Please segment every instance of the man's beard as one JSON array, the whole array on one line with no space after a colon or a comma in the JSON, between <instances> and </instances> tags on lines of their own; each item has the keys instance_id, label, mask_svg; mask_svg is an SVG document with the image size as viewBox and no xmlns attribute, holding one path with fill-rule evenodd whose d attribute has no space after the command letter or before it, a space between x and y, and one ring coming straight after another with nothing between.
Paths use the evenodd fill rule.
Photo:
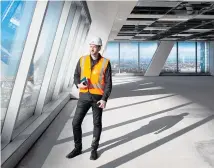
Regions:
<instances>
[{"instance_id":1,"label":"man's beard","mask_svg":"<svg viewBox=\"0 0 214 168\"><path fill-rule=\"evenodd\" d=\"M99 54L97 53L91 52L91 55L95 57Z\"/></svg>"},{"instance_id":2,"label":"man's beard","mask_svg":"<svg viewBox=\"0 0 214 168\"><path fill-rule=\"evenodd\" d=\"M96 56L98 56L98 52L97 54L93 54L91 53L92 58L95 60L99 57Z\"/></svg>"}]
</instances>

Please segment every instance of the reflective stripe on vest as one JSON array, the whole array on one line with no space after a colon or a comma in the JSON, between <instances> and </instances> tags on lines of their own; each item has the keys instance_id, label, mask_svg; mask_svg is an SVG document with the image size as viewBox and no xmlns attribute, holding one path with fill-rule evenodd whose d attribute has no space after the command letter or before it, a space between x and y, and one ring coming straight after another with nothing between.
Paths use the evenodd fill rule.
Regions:
<instances>
[{"instance_id":1,"label":"reflective stripe on vest","mask_svg":"<svg viewBox=\"0 0 214 168\"><path fill-rule=\"evenodd\" d=\"M102 79L102 75L104 71L104 67L106 63L107 59L104 58L102 65L101 71L99 79L99 81L97 82L101 83Z\"/></svg>"},{"instance_id":2,"label":"reflective stripe on vest","mask_svg":"<svg viewBox=\"0 0 214 168\"><path fill-rule=\"evenodd\" d=\"M84 69L85 57L81 58L83 59L81 62L81 76L85 76L82 74L84 73Z\"/></svg>"}]
</instances>

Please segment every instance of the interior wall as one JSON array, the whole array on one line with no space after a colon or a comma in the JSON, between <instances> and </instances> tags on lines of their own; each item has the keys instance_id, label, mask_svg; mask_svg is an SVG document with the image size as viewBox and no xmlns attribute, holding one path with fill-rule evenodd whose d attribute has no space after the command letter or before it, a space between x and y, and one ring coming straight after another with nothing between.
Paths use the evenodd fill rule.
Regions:
<instances>
[{"instance_id":1,"label":"interior wall","mask_svg":"<svg viewBox=\"0 0 214 168\"><path fill-rule=\"evenodd\" d=\"M101 53L102 53L108 40L108 37L111 31L115 18L117 14L118 8L118 2L116 1L111 1L113 2L107 1L87 1L87 3L91 17L92 21L84 46L84 50L83 54L88 54L89 48L89 42L92 37L97 36L101 38L103 43L103 48L102 46Z\"/></svg>"}]
</instances>

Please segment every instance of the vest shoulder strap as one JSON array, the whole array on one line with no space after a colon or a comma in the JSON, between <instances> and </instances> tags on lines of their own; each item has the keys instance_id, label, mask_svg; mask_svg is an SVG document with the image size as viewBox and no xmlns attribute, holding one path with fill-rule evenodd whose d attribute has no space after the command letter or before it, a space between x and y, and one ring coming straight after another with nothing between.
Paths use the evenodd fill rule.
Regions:
<instances>
[{"instance_id":1,"label":"vest shoulder strap","mask_svg":"<svg viewBox=\"0 0 214 168\"><path fill-rule=\"evenodd\" d=\"M81 56L80 59L80 65L83 66L85 61L87 58L88 57L90 57L90 55L84 55L86 56Z\"/></svg>"},{"instance_id":2,"label":"vest shoulder strap","mask_svg":"<svg viewBox=\"0 0 214 168\"><path fill-rule=\"evenodd\" d=\"M86 58L90 56L91 55L84 55L79 58L81 59Z\"/></svg>"},{"instance_id":3,"label":"vest shoulder strap","mask_svg":"<svg viewBox=\"0 0 214 168\"><path fill-rule=\"evenodd\" d=\"M102 57L104 62L104 66L103 64L104 68L106 68L110 60L104 57Z\"/></svg>"},{"instance_id":4,"label":"vest shoulder strap","mask_svg":"<svg viewBox=\"0 0 214 168\"><path fill-rule=\"evenodd\" d=\"M108 62L109 60L110 62L110 60L104 57L102 57L104 60Z\"/></svg>"}]
</instances>

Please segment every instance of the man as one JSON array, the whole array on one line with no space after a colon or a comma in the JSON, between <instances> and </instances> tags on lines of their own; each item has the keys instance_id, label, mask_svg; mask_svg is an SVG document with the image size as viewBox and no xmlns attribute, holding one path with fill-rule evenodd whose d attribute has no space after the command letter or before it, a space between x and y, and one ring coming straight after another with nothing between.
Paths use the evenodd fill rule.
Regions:
<instances>
[{"instance_id":1,"label":"man","mask_svg":"<svg viewBox=\"0 0 214 168\"><path fill-rule=\"evenodd\" d=\"M91 146L92 149L90 159L92 160L96 160L98 156L97 151L101 134L102 128L102 112L106 105L107 99L109 98L112 88L112 75L110 61L99 54L100 48L101 50L102 43L101 39L96 37L97 38L92 39L90 43L90 55L84 56L80 58L77 64L76 69L74 75L74 82L80 92L79 94L79 98L76 109L72 124L73 126L73 132L75 147L72 152L67 155L67 158L72 158L82 153L82 132L81 125L84 118L89 109L92 107L93 115L93 122L94 126L93 131L93 140Z\"/></svg>"}]
</instances>

